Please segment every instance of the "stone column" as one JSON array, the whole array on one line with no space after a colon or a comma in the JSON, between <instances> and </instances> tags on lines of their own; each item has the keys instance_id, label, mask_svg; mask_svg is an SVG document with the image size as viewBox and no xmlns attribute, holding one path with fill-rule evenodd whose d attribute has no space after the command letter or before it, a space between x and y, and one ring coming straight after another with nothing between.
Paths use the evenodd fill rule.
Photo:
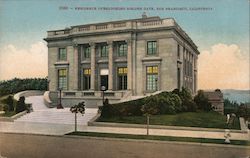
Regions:
<instances>
[{"instance_id":1,"label":"stone column","mask_svg":"<svg viewBox=\"0 0 250 158\"><path fill-rule=\"evenodd\" d=\"M132 76L132 53L131 40L127 40L126 43L127 41L127 88L128 90L132 90L132 81L133 83Z\"/></svg>"},{"instance_id":2,"label":"stone column","mask_svg":"<svg viewBox=\"0 0 250 158\"><path fill-rule=\"evenodd\" d=\"M136 35L134 32L132 35L131 47L132 47L131 51L132 50L131 52L132 56L132 95L137 95L137 86L136 88L137 82L136 67L137 57L136 46L137 48L136 43ZM137 83L140 84L142 83Z\"/></svg>"},{"instance_id":3,"label":"stone column","mask_svg":"<svg viewBox=\"0 0 250 158\"><path fill-rule=\"evenodd\" d=\"M75 82L73 84L73 90L78 90L79 74L79 63L78 59L79 61L78 54L78 44L76 43L75 42L73 47L74 55L74 60L73 65L74 63L73 67L74 75L72 78L74 79L71 81Z\"/></svg>"},{"instance_id":4,"label":"stone column","mask_svg":"<svg viewBox=\"0 0 250 158\"><path fill-rule=\"evenodd\" d=\"M95 58L95 44L94 43L90 43L91 49L90 47L91 51L91 84L90 89L94 91L95 89L95 71L96 68L95 64L96 66L95 61L96 63Z\"/></svg>"},{"instance_id":5,"label":"stone column","mask_svg":"<svg viewBox=\"0 0 250 158\"><path fill-rule=\"evenodd\" d=\"M108 49L109 53L108 58L109 59L108 64L109 71L108 82L109 82L108 85L108 90L113 90L113 43L114 42L110 41L108 43Z\"/></svg>"}]
</instances>

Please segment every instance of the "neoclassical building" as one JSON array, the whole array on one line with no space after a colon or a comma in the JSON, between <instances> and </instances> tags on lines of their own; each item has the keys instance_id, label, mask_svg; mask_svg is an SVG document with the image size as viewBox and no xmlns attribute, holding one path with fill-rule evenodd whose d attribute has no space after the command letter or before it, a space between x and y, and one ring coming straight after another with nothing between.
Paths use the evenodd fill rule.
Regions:
<instances>
[{"instance_id":1,"label":"neoclassical building","mask_svg":"<svg viewBox=\"0 0 250 158\"><path fill-rule=\"evenodd\" d=\"M187 87L195 94L197 87L197 61L199 53L197 47L186 33L180 27L173 18L148 17L144 14L141 18L116 21L112 21L74 26L60 30L47 31L47 36L44 40L48 42L48 66L49 88L49 96L55 105L58 97L58 89L62 88L62 102L64 106L68 106L83 100L89 105L100 105L102 97L101 89L102 85L106 87L105 96L112 102L133 96L142 96L160 91L170 91L177 88Z\"/></svg>"}]
</instances>

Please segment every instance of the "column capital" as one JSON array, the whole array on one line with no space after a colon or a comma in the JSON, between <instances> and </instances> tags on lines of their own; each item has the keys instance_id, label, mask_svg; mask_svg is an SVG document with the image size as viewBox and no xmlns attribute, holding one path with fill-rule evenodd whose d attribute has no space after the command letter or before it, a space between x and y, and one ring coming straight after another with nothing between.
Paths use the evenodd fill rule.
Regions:
<instances>
[{"instance_id":1,"label":"column capital","mask_svg":"<svg viewBox=\"0 0 250 158\"><path fill-rule=\"evenodd\" d=\"M132 39L127 39L124 41L128 44L126 45L131 45Z\"/></svg>"},{"instance_id":2,"label":"column capital","mask_svg":"<svg viewBox=\"0 0 250 158\"><path fill-rule=\"evenodd\" d=\"M95 46L95 42L89 42L89 44L92 48L93 47Z\"/></svg>"},{"instance_id":3,"label":"column capital","mask_svg":"<svg viewBox=\"0 0 250 158\"><path fill-rule=\"evenodd\" d=\"M113 43L113 41L107 41L108 46L109 45L112 45Z\"/></svg>"},{"instance_id":4,"label":"column capital","mask_svg":"<svg viewBox=\"0 0 250 158\"><path fill-rule=\"evenodd\" d=\"M77 47L78 45L78 43L77 42L73 42L73 47Z\"/></svg>"}]
</instances>

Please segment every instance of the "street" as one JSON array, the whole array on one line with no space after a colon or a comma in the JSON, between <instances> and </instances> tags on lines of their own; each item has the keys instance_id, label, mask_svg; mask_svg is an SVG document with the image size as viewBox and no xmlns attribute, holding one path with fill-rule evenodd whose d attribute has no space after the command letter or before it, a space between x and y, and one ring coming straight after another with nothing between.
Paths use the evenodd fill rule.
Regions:
<instances>
[{"instance_id":1,"label":"street","mask_svg":"<svg viewBox=\"0 0 250 158\"><path fill-rule=\"evenodd\" d=\"M59 136L52 136L28 134L0 133L0 157L13 158L58 158L56 157L65 158L128 158L161 158L165 157L170 158L236 158L243 158L250 155L250 148L248 147L226 145L201 144L170 142L153 141L133 140L118 139L98 138Z\"/></svg>"}]
</instances>

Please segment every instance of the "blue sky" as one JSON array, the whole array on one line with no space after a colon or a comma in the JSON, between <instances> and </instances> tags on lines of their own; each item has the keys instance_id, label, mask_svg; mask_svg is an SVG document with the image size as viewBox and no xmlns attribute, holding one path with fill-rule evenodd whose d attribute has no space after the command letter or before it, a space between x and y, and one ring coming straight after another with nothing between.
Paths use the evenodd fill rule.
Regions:
<instances>
[{"instance_id":1,"label":"blue sky","mask_svg":"<svg viewBox=\"0 0 250 158\"><path fill-rule=\"evenodd\" d=\"M200 51L208 51L212 52L213 46L219 44L223 44L229 47L231 45L236 45L243 55L248 57L249 51L249 0L163 0L79 0L45 0L41 1L37 0L0 0L0 47L2 50L0 57L4 57L8 54L2 49L8 46L13 46L13 50L23 50L21 51L29 50L35 43L40 42L45 43L42 39L46 37L46 30L62 29L69 26L113 20L136 18L140 18L142 13L145 11L148 16L159 16L162 18L173 17L188 34L193 40L199 48ZM143 8L152 7L156 10L146 10L132 11L128 10L118 11L88 11L71 9L65 10L59 10L60 6L66 6L70 8L81 7L141 7ZM213 8L210 10L201 10L193 11L189 10L183 11L178 10L172 11L166 10L162 11L155 9L161 7L165 8L182 7L198 7ZM0 80L5 79L0 76Z\"/></svg>"},{"instance_id":2,"label":"blue sky","mask_svg":"<svg viewBox=\"0 0 250 158\"><path fill-rule=\"evenodd\" d=\"M64 0L56 0L50 1L46 0L42 1L22 0L21 1L9 0L9 1L0 1L1 9L0 14L1 44L14 43L22 47L35 41L38 41L45 37L47 30L64 28L68 26L89 23L112 20L126 19L131 18L136 18L140 17L143 11L95 11L59 10L59 6L78 7L149 7L208 7L214 9L210 11L145 11L150 16L173 17L202 49L208 46L219 42L230 43L246 43L245 39L249 38L249 0L212 0L208 1L202 0L155 0L153 4L151 0L141 1L143 0L125 0L121 1L117 0L100 0L96 1L86 0L72 0L68 1Z\"/></svg>"}]
</instances>

